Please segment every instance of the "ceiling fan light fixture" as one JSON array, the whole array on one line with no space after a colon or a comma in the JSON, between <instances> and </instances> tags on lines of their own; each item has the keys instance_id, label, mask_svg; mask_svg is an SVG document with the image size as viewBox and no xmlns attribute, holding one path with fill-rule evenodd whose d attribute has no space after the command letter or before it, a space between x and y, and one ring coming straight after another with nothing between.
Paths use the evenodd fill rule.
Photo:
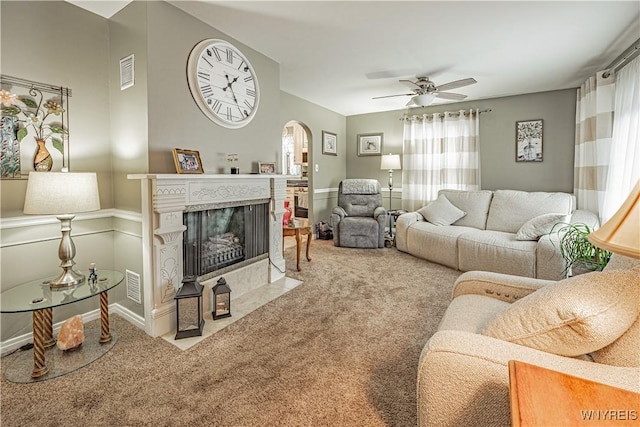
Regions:
<instances>
[{"instance_id":1,"label":"ceiling fan light fixture","mask_svg":"<svg viewBox=\"0 0 640 427\"><path fill-rule=\"evenodd\" d=\"M417 95L412 98L412 102L417 105L420 106L425 107L423 106L428 106L433 102L436 97L436 93L426 93L421 95Z\"/></svg>"}]
</instances>

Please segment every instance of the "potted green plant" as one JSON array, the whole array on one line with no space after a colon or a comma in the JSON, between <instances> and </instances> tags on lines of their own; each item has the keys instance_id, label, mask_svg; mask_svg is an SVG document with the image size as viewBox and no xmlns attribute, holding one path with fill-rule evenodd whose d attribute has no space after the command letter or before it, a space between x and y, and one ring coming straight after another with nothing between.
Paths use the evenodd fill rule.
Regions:
<instances>
[{"instance_id":1,"label":"potted green plant","mask_svg":"<svg viewBox=\"0 0 640 427\"><path fill-rule=\"evenodd\" d=\"M561 223L556 231L560 239L560 251L566 266L563 274L575 275L593 271L601 271L607 264L612 254L611 252L594 246L588 239L588 235L594 230L586 224L582 223L577 223L573 224Z\"/></svg>"}]
</instances>

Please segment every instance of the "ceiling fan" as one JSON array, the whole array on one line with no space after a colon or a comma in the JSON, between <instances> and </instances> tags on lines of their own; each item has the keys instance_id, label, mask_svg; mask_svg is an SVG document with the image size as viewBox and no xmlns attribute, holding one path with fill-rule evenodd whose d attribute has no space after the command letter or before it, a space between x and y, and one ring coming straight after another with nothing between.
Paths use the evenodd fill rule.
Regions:
<instances>
[{"instance_id":1,"label":"ceiling fan","mask_svg":"<svg viewBox=\"0 0 640 427\"><path fill-rule=\"evenodd\" d=\"M398 81L410 87L412 91L412 93L374 97L373 99L377 99L401 96L413 96L407 106L415 105L420 106L427 106L431 104L436 97L443 99L459 101L463 100L468 96L463 94L448 92L441 92L445 90L455 89L477 83L474 78L470 78L454 81L436 86L427 76L417 76L417 81L402 79Z\"/></svg>"}]
</instances>

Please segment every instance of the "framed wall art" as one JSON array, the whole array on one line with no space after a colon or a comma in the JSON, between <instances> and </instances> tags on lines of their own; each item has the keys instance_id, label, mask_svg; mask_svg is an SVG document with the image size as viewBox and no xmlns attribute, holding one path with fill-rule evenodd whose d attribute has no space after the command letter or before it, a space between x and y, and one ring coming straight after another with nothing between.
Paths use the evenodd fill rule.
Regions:
<instances>
[{"instance_id":1,"label":"framed wall art","mask_svg":"<svg viewBox=\"0 0 640 427\"><path fill-rule=\"evenodd\" d=\"M275 174L276 172L276 163L274 162L258 162L259 168L259 174Z\"/></svg>"},{"instance_id":2,"label":"framed wall art","mask_svg":"<svg viewBox=\"0 0 640 427\"><path fill-rule=\"evenodd\" d=\"M535 119L537 120L519 121L516 122L516 162L543 162L543 119Z\"/></svg>"},{"instance_id":3,"label":"framed wall art","mask_svg":"<svg viewBox=\"0 0 640 427\"><path fill-rule=\"evenodd\" d=\"M380 156L382 153L383 133L371 133L367 134L357 134L357 156Z\"/></svg>"},{"instance_id":4,"label":"framed wall art","mask_svg":"<svg viewBox=\"0 0 640 427\"><path fill-rule=\"evenodd\" d=\"M177 174L200 174L204 173L202 164L199 153L198 151L175 148L172 151Z\"/></svg>"},{"instance_id":5,"label":"framed wall art","mask_svg":"<svg viewBox=\"0 0 640 427\"><path fill-rule=\"evenodd\" d=\"M0 126L0 135L2 143L0 151L0 179L26 179L30 171L47 172L69 171L69 99L71 95L71 89L46 83L24 79L2 74L0 78L0 89L2 93L2 122Z\"/></svg>"},{"instance_id":6,"label":"framed wall art","mask_svg":"<svg viewBox=\"0 0 640 427\"><path fill-rule=\"evenodd\" d=\"M322 154L333 155L337 155L337 135L334 133L322 130Z\"/></svg>"}]
</instances>

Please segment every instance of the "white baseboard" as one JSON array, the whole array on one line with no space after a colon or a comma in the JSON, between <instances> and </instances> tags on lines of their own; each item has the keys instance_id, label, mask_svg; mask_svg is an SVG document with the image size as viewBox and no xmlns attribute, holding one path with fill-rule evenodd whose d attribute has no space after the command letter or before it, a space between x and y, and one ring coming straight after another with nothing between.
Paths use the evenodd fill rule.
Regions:
<instances>
[{"instance_id":1,"label":"white baseboard","mask_svg":"<svg viewBox=\"0 0 640 427\"><path fill-rule=\"evenodd\" d=\"M117 303L109 304L109 314L117 314L124 318L132 324L142 330L144 330L144 318L134 313L133 312ZM18 349L24 345L32 343L32 332L11 338L5 341L0 342L0 354L4 355ZM96 309L83 314L82 313L83 323L98 319L100 318L100 309ZM61 327L64 322L59 322L53 325L53 331L54 335L58 333Z\"/></svg>"}]
</instances>

